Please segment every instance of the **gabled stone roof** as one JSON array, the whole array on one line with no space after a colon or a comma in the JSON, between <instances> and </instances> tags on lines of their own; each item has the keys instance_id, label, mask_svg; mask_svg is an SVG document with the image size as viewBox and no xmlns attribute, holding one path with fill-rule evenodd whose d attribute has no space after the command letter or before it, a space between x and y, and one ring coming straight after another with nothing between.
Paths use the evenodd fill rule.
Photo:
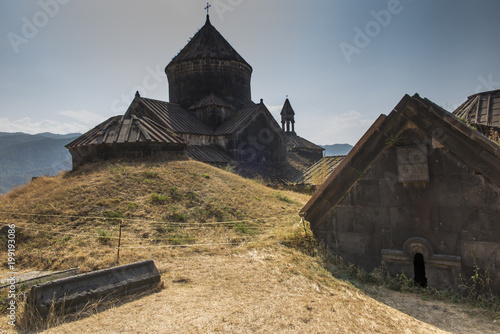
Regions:
<instances>
[{"instance_id":1,"label":"gabled stone roof","mask_svg":"<svg viewBox=\"0 0 500 334\"><path fill-rule=\"evenodd\" d=\"M249 121L259 113L266 115L269 120L269 125L281 130L281 128L263 102L256 104L252 102L237 112L233 117L229 119L214 131L200 120L177 104L136 96L125 116L135 115L140 116L145 116L161 124L176 134L184 133L188 134L205 135L229 135L245 128ZM210 100L209 95L206 102ZM214 96L217 100L223 101Z\"/></svg>"},{"instance_id":2,"label":"gabled stone roof","mask_svg":"<svg viewBox=\"0 0 500 334\"><path fill-rule=\"evenodd\" d=\"M213 135L213 130L200 120L177 104L136 96L130 107L126 114L127 115L143 115L155 120L175 133L184 133L204 135Z\"/></svg>"},{"instance_id":3,"label":"gabled stone roof","mask_svg":"<svg viewBox=\"0 0 500 334\"><path fill-rule=\"evenodd\" d=\"M249 104L237 112L235 116L222 124L215 132L216 135L227 135L232 134L242 129L244 129L251 119L260 113L264 114L268 118L269 122L269 126L273 126L277 129L281 130L281 128L262 101L258 104L253 103Z\"/></svg>"},{"instance_id":4,"label":"gabled stone roof","mask_svg":"<svg viewBox=\"0 0 500 334\"><path fill-rule=\"evenodd\" d=\"M233 161L225 151L215 146L207 146L193 145L189 145L186 153L189 158L206 163L225 164L229 163Z\"/></svg>"},{"instance_id":5,"label":"gabled stone roof","mask_svg":"<svg viewBox=\"0 0 500 334\"><path fill-rule=\"evenodd\" d=\"M223 100L212 93L212 94L209 95L203 98L188 109L192 110L208 106L215 106L228 108L232 108L232 106L227 103Z\"/></svg>"},{"instance_id":6,"label":"gabled stone roof","mask_svg":"<svg viewBox=\"0 0 500 334\"><path fill-rule=\"evenodd\" d=\"M105 144L136 143L186 144L183 140L179 138L172 132L147 117L141 117L132 115L128 117L122 116L115 116L110 118L68 144L66 148L74 148L82 146Z\"/></svg>"},{"instance_id":7,"label":"gabled stone roof","mask_svg":"<svg viewBox=\"0 0 500 334\"><path fill-rule=\"evenodd\" d=\"M171 66L172 64L194 59L203 58L214 58L228 60L234 60L243 63L251 68L251 67L238 53L217 30L210 22L208 14L205 25L192 37L188 43L172 60L167 67Z\"/></svg>"},{"instance_id":8,"label":"gabled stone roof","mask_svg":"<svg viewBox=\"0 0 500 334\"><path fill-rule=\"evenodd\" d=\"M345 194L358 180L363 173L368 170L373 161L386 149L388 139L393 138L410 123L429 134L439 133L440 144L460 158L466 165L483 175L494 184L500 186L500 147L479 132L469 127L458 118L427 99L422 99L416 94L412 97L406 95L388 116L381 115L374 123L318 190L304 207L299 214L303 217L320 216L325 213L320 210L326 206L334 206L342 199Z\"/></svg>"},{"instance_id":9,"label":"gabled stone roof","mask_svg":"<svg viewBox=\"0 0 500 334\"><path fill-rule=\"evenodd\" d=\"M287 147L291 148L293 150L302 149L318 151L322 151L321 152L325 150L324 148L313 143L293 133L289 132L290 133L286 133L287 137Z\"/></svg>"}]
</instances>

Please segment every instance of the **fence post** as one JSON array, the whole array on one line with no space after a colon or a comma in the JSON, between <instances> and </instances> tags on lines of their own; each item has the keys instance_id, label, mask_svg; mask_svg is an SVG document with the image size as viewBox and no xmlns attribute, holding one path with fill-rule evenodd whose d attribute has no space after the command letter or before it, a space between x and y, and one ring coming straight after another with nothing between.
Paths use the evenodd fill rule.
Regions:
<instances>
[{"instance_id":1,"label":"fence post","mask_svg":"<svg viewBox=\"0 0 500 334\"><path fill-rule=\"evenodd\" d=\"M119 264L119 257L121 241L122 226L122 222L123 222L121 219L119 226L119 236L117 250L117 256L116 263Z\"/></svg>"}]
</instances>

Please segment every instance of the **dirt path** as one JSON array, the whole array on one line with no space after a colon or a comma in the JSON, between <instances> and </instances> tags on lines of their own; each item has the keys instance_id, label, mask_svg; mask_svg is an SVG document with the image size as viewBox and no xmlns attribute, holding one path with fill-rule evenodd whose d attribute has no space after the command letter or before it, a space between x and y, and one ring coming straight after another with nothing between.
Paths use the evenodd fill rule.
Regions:
<instances>
[{"instance_id":1,"label":"dirt path","mask_svg":"<svg viewBox=\"0 0 500 334\"><path fill-rule=\"evenodd\" d=\"M385 304L426 323L431 324L441 329L454 333L466 334L471 333L500 333L500 320L494 321L481 316L481 310L477 309L471 309L464 306L456 305L438 301L429 301L423 300L417 295L406 293L400 293L383 289L378 289L377 293L372 295L375 299Z\"/></svg>"}]
</instances>

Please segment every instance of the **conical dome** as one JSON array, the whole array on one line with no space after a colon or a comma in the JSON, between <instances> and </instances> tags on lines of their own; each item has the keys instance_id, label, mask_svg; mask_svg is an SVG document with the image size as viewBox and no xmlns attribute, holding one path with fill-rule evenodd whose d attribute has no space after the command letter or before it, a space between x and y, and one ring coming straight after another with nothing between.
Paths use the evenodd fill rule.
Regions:
<instances>
[{"instance_id":1,"label":"conical dome","mask_svg":"<svg viewBox=\"0 0 500 334\"><path fill-rule=\"evenodd\" d=\"M204 26L194 35L186 46L175 56L167 67L167 69L174 64L179 62L201 58L213 58L238 61L246 65L251 68L251 67L237 52L217 30L210 22L208 15L207 20Z\"/></svg>"},{"instance_id":2,"label":"conical dome","mask_svg":"<svg viewBox=\"0 0 500 334\"><path fill-rule=\"evenodd\" d=\"M293 116L295 115L295 113L292 107L288 98L286 98L286 99L280 114L282 117L289 118L291 117L293 120Z\"/></svg>"},{"instance_id":3,"label":"conical dome","mask_svg":"<svg viewBox=\"0 0 500 334\"><path fill-rule=\"evenodd\" d=\"M189 42L167 66L165 70L168 78L170 102L179 104L186 109L207 95L214 94L237 108L251 101L251 95L250 84L252 68L236 51L212 25L207 14L207 20L205 24L192 38Z\"/></svg>"}]
</instances>

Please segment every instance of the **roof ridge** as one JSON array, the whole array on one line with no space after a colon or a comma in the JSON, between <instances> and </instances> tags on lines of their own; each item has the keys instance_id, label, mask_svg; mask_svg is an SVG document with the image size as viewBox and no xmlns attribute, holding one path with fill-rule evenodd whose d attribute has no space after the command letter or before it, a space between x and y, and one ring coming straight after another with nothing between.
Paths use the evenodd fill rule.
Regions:
<instances>
[{"instance_id":1,"label":"roof ridge","mask_svg":"<svg viewBox=\"0 0 500 334\"><path fill-rule=\"evenodd\" d=\"M423 131L430 131L439 126L444 136L452 136L457 140L445 140L441 143L448 150L459 156L471 167L482 173L494 183L500 186L500 176L497 172L500 168L497 161L500 160L500 147L489 140L479 132L469 128L455 116L441 108L435 109L436 104L428 100L421 99L418 95L412 97L405 95L395 108L388 116L382 115L376 120L341 163L321 186L300 212L300 216L305 216L316 208L319 202L326 201L332 205L338 202L349 188L358 180L359 176L387 147L384 141L384 135L389 134L393 131L398 131L409 121L413 123ZM455 152L459 148L468 152L478 149L482 150L475 158L466 154L459 154ZM328 191L335 194L327 196ZM437 111L444 110L446 114Z\"/></svg>"},{"instance_id":2,"label":"roof ridge","mask_svg":"<svg viewBox=\"0 0 500 334\"><path fill-rule=\"evenodd\" d=\"M149 117L155 120L160 124L170 129L175 133L188 133L209 135L213 135L214 131L191 113L178 104L157 100L139 97L139 101L144 104L148 111L153 117ZM135 114L135 111L131 112Z\"/></svg>"},{"instance_id":3,"label":"roof ridge","mask_svg":"<svg viewBox=\"0 0 500 334\"><path fill-rule=\"evenodd\" d=\"M221 98L212 93L210 93L210 94L202 98L197 102L190 107L189 110L191 110L199 108L205 106L213 105L223 107L232 108L232 106L231 105L227 103Z\"/></svg>"},{"instance_id":4,"label":"roof ridge","mask_svg":"<svg viewBox=\"0 0 500 334\"><path fill-rule=\"evenodd\" d=\"M468 99L475 96L482 95L491 94L489 95L496 93L500 93L500 89L496 89L494 90L479 92L475 93L467 97L467 99Z\"/></svg>"}]
</instances>

